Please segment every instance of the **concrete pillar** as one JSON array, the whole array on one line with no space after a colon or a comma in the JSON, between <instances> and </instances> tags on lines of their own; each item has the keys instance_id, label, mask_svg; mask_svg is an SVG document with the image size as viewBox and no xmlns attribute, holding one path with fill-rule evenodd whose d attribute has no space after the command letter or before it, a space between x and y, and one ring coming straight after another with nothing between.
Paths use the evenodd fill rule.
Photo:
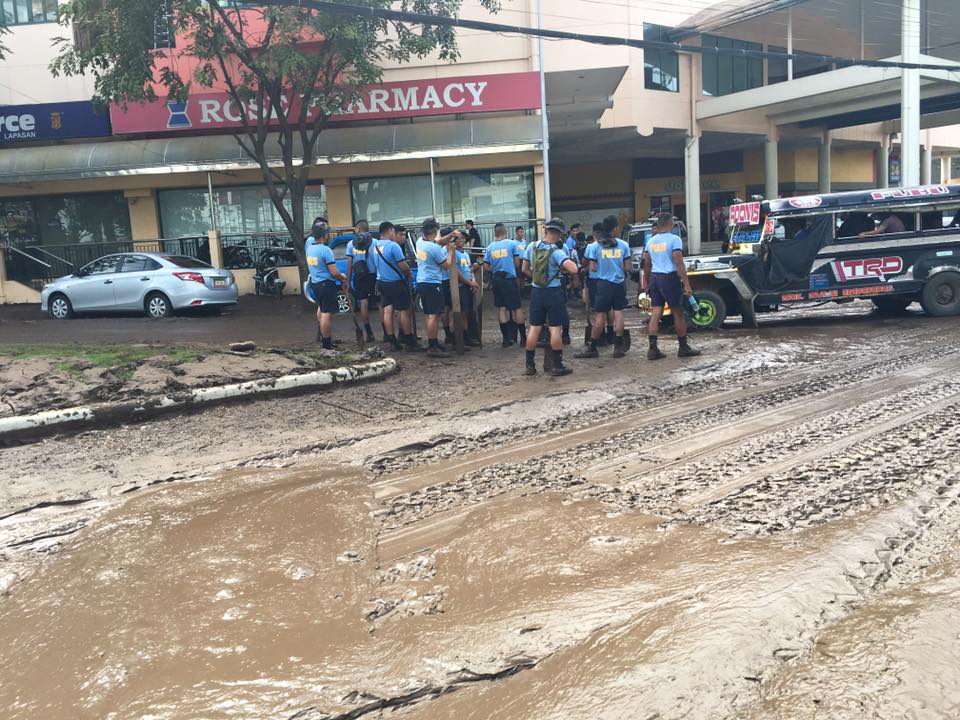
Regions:
<instances>
[{"instance_id":1,"label":"concrete pillar","mask_svg":"<svg viewBox=\"0 0 960 720\"><path fill-rule=\"evenodd\" d=\"M325 178L324 182L327 207L327 215L330 226L337 229L352 228L354 220L351 193L350 178ZM311 223L314 218L307 218L306 222Z\"/></svg>"},{"instance_id":2,"label":"concrete pillar","mask_svg":"<svg viewBox=\"0 0 960 720\"><path fill-rule=\"evenodd\" d=\"M880 188L889 188L890 183L889 178L890 142L890 135L884 132L878 152L878 171L877 175L878 179L878 184Z\"/></svg>"},{"instance_id":3,"label":"concrete pillar","mask_svg":"<svg viewBox=\"0 0 960 720\"><path fill-rule=\"evenodd\" d=\"M951 180L951 157L940 157L940 176L939 183L944 184Z\"/></svg>"},{"instance_id":4,"label":"concrete pillar","mask_svg":"<svg viewBox=\"0 0 960 720\"><path fill-rule=\"evenodd\" d=\"M931 185L932 165L932 154L930 148L927 146L920 146L920 170L921 168L920 184L925 185Z\"/></svg>"},{"instance_id":5,"label":"concrete pillar","mask_svg":"<svg viewBox=\"0 0 960 720\"><path fill-rule=\"evenodd\" d=\"M779 197L779 172L778 157L779 153L778 132L774 127L768 134L765 144L765 152L764 156L765 164L765 199L771 200Z\"/></svg>"},{"instance_id":6,"label":"concrete pillar","mask_svg":"<svg viewBox=\"0 0 960 720\"><path fill-rule=\"evenodd\" d=\"M693 255L699 254L701 249L701 194L700 171L700 139L698 135L686 137L684 154L685 166L685 188L686 222L688 234L688 254Z\"/></svg>"},{"instance_id":7,"label":"concrete pillar","mask_svg":"<svg viewBox=\"0 0 960 720\"><path fill-rule=\"evenodd\" d=\"M131 230L131 239L135 241L142 240L155 240L161 237L161 232L157 199L155 190L148 188L124 190L124 196L127 201Z\"/></svg>"},{"instance_id":8,"label":"concrete pillar","mask_svg":"<svg viewBox=\"0 0 960 720\"><path fill-rule=\"evenodd\" d=\"M901 175L903 187L912 187L920 184L921 176L920 147L920 71L915 69L903 69L902 73L901 88ZM918 63L920 56L921 14L921 0L902 0L901 55L904 63Z\"/></svg>"},{"instance_id":9,"label":"concrete pillar","mask_svg":"<svg viewBox=\"0 0 960 720\"><path fill-rule=\"evenodd\" d=\"M818 187L820 193L827 193L831 192L831 182L832 170L831 165L832 143L832 135L829 130L825 130L819 148L818 177Z\"/></svg>"},{"instance_id":10,"label":"concrete pillar","mask_svg":"<svg viewBox=\"0 0 960 720\"><path fill-rule=\"evenodd\" d=\"M210 262L213 267L223 267L223 256L220 231L211 229L207 232L210 256Z\"/></svg>"}]
</instances>

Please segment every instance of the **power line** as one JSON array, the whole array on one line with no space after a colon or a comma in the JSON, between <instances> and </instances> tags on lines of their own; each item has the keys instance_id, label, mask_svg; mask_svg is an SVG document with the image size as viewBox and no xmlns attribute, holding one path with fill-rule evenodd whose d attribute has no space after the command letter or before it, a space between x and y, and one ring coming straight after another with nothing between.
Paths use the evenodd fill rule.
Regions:
<instances>
[{"instance_id":1,"label":"power line","mask_svg":"<svg viewBox=\"0 0 960 720\"><path fill-rule=\"evenodd\" d=\"M569 40L608 46L625 46L648 50L763 59L816 61L841 67L861 66L883 68L932 70L960 73L960 66L928 63L907 63L896 61L860 59L810 53L775 53L758 50L695 46L661 41L641 40L623 37L594 35L516 25L501 24L453 17L446 17L420 13L337 3L326 0L258 0L258 4L268 6L297 7L340 15L348 15L422 25L471 29L499 33L510 33L561 40ZM782 3L786 0L767 0L770 5Z\"/></svg>"}]
</instances>

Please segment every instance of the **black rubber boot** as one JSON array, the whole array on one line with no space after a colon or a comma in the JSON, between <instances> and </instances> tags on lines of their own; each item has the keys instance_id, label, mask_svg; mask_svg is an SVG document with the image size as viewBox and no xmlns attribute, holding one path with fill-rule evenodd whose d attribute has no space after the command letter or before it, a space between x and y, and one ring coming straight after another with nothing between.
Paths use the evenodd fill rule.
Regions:
<instances>
[{"instance_id":1,"label":"black rubber boot","mask_svg":"<svg viewBox=\"0 0 960 720\"><path fill-rule=\"evenodd\" d=\"M658 345L657 336L648 336L649 342L649 347L647 355L648 360L654 361L662 359L667 356L659 350Z\"/></svg>"},{"instance_id":2,"label":"black rubber boot","mask_svg":"<svg viewBox=\"0 0 960 720\"><path fill-rule=\"evenodd\" d=\"M368 322L364 326L366 338L366 342L372 343L376 341L375 335L374 334L372 328Z\"/></svg>"},{"instance_id":3,"label":"black rubber boot","mask_svg":"<svg viewBox=\"0 0 960 720\"><path fill-rule=\"evenodd\" d=\"M527 332L525 324L518 323L514 323L517 331L520 344L525 345L527 337Z\"/></svg>"},{"instance_id":4,"label":"black rubber boot","mask_svg":"<svg viewBox=\"0 0 960 720\"><path fill-rule=\"evenodd\" d=\"M386 341L389 345L391 350L395 352L401 352L402 348L396 336L392 335L386 335Z\"/></svg>"},{"instance_id":5,"label":"black rubber boot","mask_svg":"<svg viewBox=\"0 0 960 720\"><path fill-rule=\"evenodd\" d=\"M678 357L695 357L701 355L701 351L692 348L689 344L686 336L678 337L679 344Z\"/></svg>"},{"instance_id":6,"label":"black rubber boot","mask_svg":"<svg viewBox=\"0 0 960 720\"><path fill-rule=\"evenodd\" d=\"M608 324L605 329L605 338L608 345L613 345L615 341L615 333L614 326Z\"/></svg>"},{"instance_id":7,"label":"black rubber boot","mask_svg":"<svg viewBox=\"0 0 960 720\"><path fill-rule=\"evenodd\" d=\"M316 342L321 343L322 343L323 339L322 333L319 327L318 325L318 327L316 337Z\"/></svg>"},{"instance_id":8,"label":"black rubber boot","mask_svg":"<svg viewBox=\"0 0 960 720\"><path fill-rule=\"evenodd\" d=\"M613 354L613 358L620 358L624 357L626 353L623 336L616 336L614 344L615 348Z\"/></svg>"},{"instance_id":9,"label":"black rubber boot","mask_svg":"<svg viewBox=\"0 0 960 720\"><path fill-rule=\"evenodd\" d=\"M536 375L537 371L535 363L535 351L526 351L525 375L530 376Z\"/></svg>"},{"instance_id":10,"label":"black rubber boot","mask_svg":"<svg viewBox=\"0 0 960 720\"><path fill-rule=\"evenodd\" d=\"M573 372L571 368L563 365L563 358L562 360L563 350L551 350L548 352L552 352L553 360L552 368L550 374L555 377L567 376Z\"/></svg>"},{"instance_id":11,"label":"black rubber boot","mask_svg":"<svg viewBox=\"0 0 960 720\"><path fill-rule=\"evenodd\" d=\"M449 355L440 344L438 340L429 340L429 344L426 353L428 357L439 358L447 358Z\"/></svg>"},{"instance_id":12,"label":"black rubber boot","mask_svg":"<svg viewBox=\"0 0 960 720\"><path fill-rule=\"evenodd\" d=\"M563 345L567 346L571 344L571 339L569 331L569 325L563 326L562 335L562 341Z\"/></svg>"},{"instance_id":13,"label":"black rubber boot","mask_svg":"<svg viewBox=\"0 0 960 720\"><path fill-rule=\"evenodd\" d=\"M454 345L454 334L452 330L448 327L444 327L444 338L443 345Z\"/></svg>"},{"instance_id":14,"label":"black rubber boot","mask_svg":"<svg viewBox=\"0 0 960 720\"><path fill-rule=\"evenodd\" d=\"M405 348L407 352L422 352L424 349L419 343L415 335L411 333L412 334L403 335L402 338Z\"/></svg>"},{"instance_id":15,"label":"black rubber boot","mask_svg":"<svg viewBox=\"0 0 960 720\"><path fill-rule=\"evenodd\" d=\"M332 350L334 349L333 339L329 337L322 337L321 341L323 349Z\"/></svg>"},{"instance_id":16,"label":"black rubber boot","mask_svg":"<svg viewBox=\"0 0 960 720\"><path fill-rule=\"evenodd\" d=\"M513 345L512 337L510 327L510 322L506 323L500 323L500 328L502 335L502 347L506 348Z\"/></svg>"}]
</instances>

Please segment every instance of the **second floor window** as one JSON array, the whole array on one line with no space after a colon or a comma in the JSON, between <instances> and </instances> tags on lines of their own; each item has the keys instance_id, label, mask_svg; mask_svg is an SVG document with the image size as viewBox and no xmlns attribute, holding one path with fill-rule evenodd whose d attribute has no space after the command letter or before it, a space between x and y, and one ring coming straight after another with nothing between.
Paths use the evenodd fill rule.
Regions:
<instances>
[{"instance_id":1,"label":"second floor window","mask_svg":"<svg viewBox=\"0 0 960 720\"><path fill-rule=\"evenodd\" d=\"M645 89L675 92L679 92L679 65L677 52L669 51L644 49L644 85ZM645 23L643 27L645 40L669 42L669 28Z\"/></svg>"},{"instance_id":2,"label":"second floor window","mask_svg":"<svg viewBox=\"0 0 960 720\"><path fill-rule=\"evenodd\" d=\"M703 94L710 96L720 96L763 86L763 58L725 54L715 54L707 52L703 57ZM761 44L707 35L703 35L703 46L729 50L763 51Z\"/></svg>"},{"instance_id":3,"label":"second floor window","mask_svg":"<svg viewBox=\"0 0 960 720\"><path fill-rule=\"evenodd\" d=\"M9 26L39 23L56 22L57 18L57 0L2 0L0 7L0 23Z\"/></svg>"}]
</instances>

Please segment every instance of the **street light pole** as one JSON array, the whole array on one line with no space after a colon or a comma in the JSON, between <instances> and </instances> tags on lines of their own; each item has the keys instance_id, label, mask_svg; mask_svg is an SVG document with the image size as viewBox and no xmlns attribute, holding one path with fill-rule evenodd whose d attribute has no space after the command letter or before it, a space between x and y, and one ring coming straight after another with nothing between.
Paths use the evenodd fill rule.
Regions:
<instances>
[{"instance_id":1,"label":"street light pole","mask_svg":"<svg viewBox=\"0 0 960 720\"><path fill-rule=\"evenodd\" d=\"M550 188L549 145L549 133L545 84L544 51L544 39L542 35L538 37L539 71L541 102L541 126L542 142L544 197L545 220L551 219L552 215ZM537 30L542 30L543 24L542 19L541 0L537 0Z\"/></svg>"}]
</instances>

